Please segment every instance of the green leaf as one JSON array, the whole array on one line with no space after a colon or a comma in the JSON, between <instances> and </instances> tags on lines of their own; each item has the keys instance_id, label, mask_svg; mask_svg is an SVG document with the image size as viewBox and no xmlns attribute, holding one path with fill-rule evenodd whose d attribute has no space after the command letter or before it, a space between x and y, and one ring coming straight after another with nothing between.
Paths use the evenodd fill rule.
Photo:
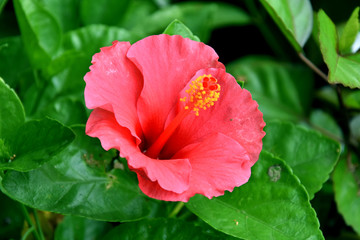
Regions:
<instances>
[{"instance_id":1,"label":"green leaf","mask_svg":"<svg viewBox=\"0 0 360 240\"><path fill-rule=\"evenodd\" d=\"M2 11L7 2L7 0L0 0L0 15Z\"/></svg>"},{"instance_id":2,"label":"green leaf","mask_svg":"<svg viewBox=\"0 0 360 240\"><path fill-rule=\"evenodd\" d=\"M324 239L320 230L318 221L315 212L311 207L306 191L292 171L283 161L274 157L269 153L262 151L259 160L251 169L252 173L249 183L234 189L233 193L227 192L223 196L214 198L210 200L203 196L197 195L191 199L186 205L190 210L216 229L230 235L245 239L274 239L278 240L309 239Z\"/></svg>"},{"instance_id":3,"label":"green leaf","mask_svg":"<svg viewBox=\"0 0 360 240\"><path fill-rule=\"evenodd\" d=\"M163 33L165 34L172 35L180 35L185 38L188 38L192 40L197 41L199 42L200 40L197 36L193 35L193 34L190 29L186 27L183 23L178 20L174 20L174 21L170 23Z\"/></svg>"},{"instance_id":4,"label":"green leaf","mask_svg":"<svg viewBox=\"0 0 360 240\"><path fill-rule=\"evenodd\" d=\"M272 119L276 119L289 120L297 122L302 120L310 108L312 99L312 94L313 78L310 70L301 65L291 65L287 63L277 62L269 58L258 56L250 56L238 60L227 65L227 71L233 75L237 79L241 81L245 81L245 88L249 90L255 100L259 103L259 107L263 114L265 121Z\"/></svg>"},{"instance_id":5,"label":"green leaf","mask_svg":"<svg viewBox=\"0 0 360 240\"><path fill-rule=\"evenodd\" d=\"M307 190L311 199L313 198L315 193L321 189L322 185L329 177L338 159L340 152L340 144L321 135L318 132L303 128L289 123L279 122L268 122L265 131L267 133L263 140L263 148L278 157L282 159L291 167L295 174L300 180Z\"/></svg>"},{"instance_id":6,"label":"green leaf","mask_svg":"<svg viewBox=\"0 0 360 240\"><path fill-rule=\"evenodd\" d=\"M41 4L41 6L51 13L58 23L64 33L70 30L73 30L81 26L80 18L79 13L79 9L80 1L78 0L53 0L49 1L37 1L38 4ZM100 5L99 3L98 8Z\"/></svg>"},{"instance_id":7,"label":"green leaf","mask_svg":"<svg viewBox=\"0 0 360 240\"><path fill-rule=\"evenodd\" d=\"M360 109L360 90L356 90L358 91L352 91L348 94L344 96L344 104L349 108L353 108Z\"/></svg>"},{"instance_id":8,"label":"green leaf","mask_svg":"<svg viewBox=\"0 0 360 240\"><path fill-rule=\"evenodd\" d=\"M312 28L313 24L313 14L311 4L309 0L304 0L300 1L296 0L261 0L261 2L276 23L280 29L290 42L293 46L297 52L302 52L302 48L305 44L311 33Z\"/></svg>"},{"instance_id":9,"label":"green leaf","mask_svg":"<svg viewBox=\"0 0 360 240\"><path fill-rule=\"evenodd\" d=\"M83 0L80 4L80 15L82 20L85 25L97 24L116 25L121 21L129 5L130 1L126 0L103 0L100 5L98 0Z\"/></svg>"},{"instance_id":10,"label":"green leaf","mask_svg":"<svg viewBox=\"0 0 360 240\"><path fill-rule=\"evenodd\" d=\"M158 9L158 5L157 7L153 0L131 0L133 1L129 1L129 5L127 10L124 15L122 20L119 24L120 27L127 29L133 29L140 22L146 18Z\"/></svg>"},{"instance_id":11,"label":"green leaf","mask_svg":"<svg viewBox=\"0 0 360 240\"><path fill-rule=\"evenodd\" d=\"M346 223L352 227L360 235L360 207L359 184L359 178L360 176L359 171L350 171L346 163L345 159L341 159L335 169L333 176L334 189L335 193L335 200L337 204L338 211L341 213L344 218ZM356 163L360 160L356 159Z\"/></svg>"},{"instance_id":12,"label":"green leaf","mask_svg":"<svg viewBox=\"0 0 360 240\"><path fill-rule=\"evenodd\" d=\"M1 239L20 239L20 235L23 228L24 220L22 209L20 204L12 200L0 192L0 235Z\"/></svg>"},{"instance_id":13,"label":"green leaf","mask_svg":"<svg viewBox=\"0 0 360 240\"><path fill-rule=\"evenodd\" d=\"M318 14L319 37L320 47L324 60L328 67L329 71L328 79L330 83L340 83L347 87L356 88L360 88L360 54L351 55L347 56L342 56L337 52L338 46L338 42L336 28L334 24L324 11L320 10Z\"/></svg>"},{"instance_id":14,"label":"green leaf","mask_svg":"<svg viewBox=\"0 0 360 240\"><path fill-rule=\"evenodd\" d=\"M235 26L233 25L240 26L247 25L252 23L251 17L249 16L247 12L240 8L236 6L229 4L220 2L216 2L216 9L213 18L211 26L213 28L217 28L229 26Z\"/></svg>"},{"instance_id":15,"label":"green leaf","mask_svg":"<svg viewBox=\"0 0 360 240\"><path fill-rule=\"evenodd\" d=\"M339 41L339 50L341 54L348 54L353 53L352 48L352 46L358 34L360 29L359 22L359 7L357 7L353 12L350 18L347 22L341 35Z\"/></svg>"},{"instance_id":16,"label":"green leaf","mask_svg":"<svg viewBox=\"0 0 360 240\"><path fill-rule=\"evenodd\" d=\"M77 100L70 97L61 97L56 99L54 102L52 102L45 108L36 115L40 117L49 117L55 119L64 124L68 126L76 124L85 124L87 119L87 114L83 102Z\"/></svg>"},{"instance_id":17,"label":"green leaf","mask_svg":"<svg viewBox=\"0 0 360 240\"><path fill-rule=\"evenodd\" d=\"M97 239L101 239L104 235L111 227L110 223L104 222L96 221L84 218L72 216L65 216L62 222L56 227L55 234L55 240L80 240Z\"/></svg>"},{"instance_id":18,"label":"green leaf","mask_svg":"<svg viewBox=\"0 0 360 240\"><path fill-rule=\"evenodd\" d=\"M23 48L23 44L19 35L14 37L11 37L0 39L0 69L1 77L6 80L7 84L14 88L18 86L22 75L25 71L29 71L31 68L25 52Z\"/></svg>"},{"instance_id":19,"label":"green leaf","mask_svg":"<svg viewBox=\"0 0 360 240\"><path fill-rule=\"evenodd\" d=\"M14 131L21 125L25 122L25 114L23 106L20 100L14 91L6 84L2 78L0 78L0 117L1 115L0 122L0 139L7 139L14 135Z\"/></svg>"},{"instance_id":20,"label":"green leaf","mask_svg":"<svg viewBox=\"0 0 360 240\"><path fill-rule=\"evenodd\" d=\"M62 150L73 141L74 135L72 131L55 120L47 119L35 120L27 122L21 126L16 130L11 138L9 138L7 142L11 157L10 159L4 158L0 159L0 170L6 169L10 169L18 171L29 171L38 168Z\"/></svg>"},{"instance_id":21,"label":"green leaf","mask_svg":"<svg viewBox=\"0 0 360 240\"><path fill-rule=\"evenodd\" d=\"M158 10L139 21L132 31L143 37L148 35L161 33L166 27L169 24L175 19L177 19L184 23L190 30L204 42L208 41L211 31L215 28L227 25L244 25L250 23L250 17L241 9L231 5L223 3L191 2L186 2L182 3L176 4ZM231 16L235 17L230 19Z\"/></svg>"},{"instance_id":22,"label":"green leaf","mask_svg":"<svg viewBox=\"0 0 360 240\"><path fill-rule=\"evenodd\" d=\"M309 119L311 123L315 130L318 130L323 133L327 136L331 136L332 139L336 139L339 143L343 138L342 130L341 129L335 120L334 117L327 113L319 109L318 109L311 111L310 119Z\"/></svg>"},{"instance_id":23,"label":"green leaf","mask_svg":"<svg viewBox=\"0 0 360 240\"><path fill-rule=\"evenodd\" d=\"M20 28L24 45L31 62L35 68L42 68L46 66L54 55L57 53L60 47L62 36L61 29L58 23L52 14L42 6L40 5L38 1L32 0L15 0L14 5L17 18Z\"/></svg>"},{"instance_id":24,"label":"green leaf","mask_svg":"<svg viewBox=\"0 0 360 240\"><path fill-rule=\"evenodd\" d=\"M220 234L210 234L206 232L200 227L196 226L192 223L177 219L167 219L152 219L144 220L136 222L125 223L118 226L112 230L106 235L101 239L108 240L154 240L152 239L161 240L183 240L187 239L196 240L201 240L205 239L209 240L224 239L236 239L231 237Z\"/></svg>"},{"instance_id":25,"label":"green leaf","mask_svg":"<svg viewBox=\"0 0 360 240\"><path fill-rule=\"evenodd\" d=\"M42 167L29 172L24 172L7 171L3 178L1 188L5 193L18 201L34 208L64 214L68 214L106 221L123 221L136 220L142 218L149 214L149 209L148 202L151 202L139 189L136 177L133 173L118 169L114 169L108 172L105 171L105 166L116 155L111 151L107 152L103 150L97 139L86 136L84 127L74 127L73 130L76 134L76 140L63 151Z\"/></svg>"}]
</instances>

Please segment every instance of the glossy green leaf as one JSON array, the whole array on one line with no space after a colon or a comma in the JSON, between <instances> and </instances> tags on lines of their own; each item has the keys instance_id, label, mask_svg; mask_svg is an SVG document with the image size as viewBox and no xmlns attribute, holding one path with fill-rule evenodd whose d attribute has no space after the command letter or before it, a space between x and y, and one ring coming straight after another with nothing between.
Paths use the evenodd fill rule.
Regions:
<instances>
[{"instance_id":1,"label":"glossy green leaf","mask_svg":"<svg viewBox=\"0 0 360 240\"><path fill-rule=\"evenodd\" d=\"M358 91L353 91L348 94L347 93L344 97L344 103L347 107L351 108L355 108L360 109L360 90L356 90Z\"/></svg>"},{"instance_id":2,"label":"glossy green leaf","mask_svg":"<svg viewBox=\"0 0 360 240\"><path fill-rule=\"evenodd\" d=\"M271 119L279 119L295 121L301 121L303 117L309 111L312 98L312 94L313 78L310 70L301 65L293 65L276 61L265 57L257 56L250 56L238 60L227 65L227 71L233 75L237 79L245 82L244 87L250 91L253 97L258 103L260 109L264 115L265 122Z\"/></svg>"},{"instance_id":3,"label":"glossy green leaf","mask_svg":"<svg viewBox=\"0 0 360 240\"><path fill-rule=\"evenodd\" d=\"M23 173L12 171L8 171L3 178L2 183L2 189L6 194L23 203L34 208L54 212L79 216L106 221L126 221L139 219L149 214L148 199L140 191L134 174L118 169L114 169L108 172L104 170L107 164L111 161L114 156L112 151L107 152L102 149L98 140L84 135L85 129L82 127L73 128L76 134L76 140L49 162L41 167L32 171Z\"/></svg>"},{"instance_id":4,"label":"glossy green leaf","mask_svg":"<svg viewBox=\"0 0 360 240\"><path fill-rule=\"evenodd\" d=\"M226 192L224 196L214 198L210 200L203 196L197 195L191 199L186 205L190 210L216 229L230 235L249 240L256 239L292 240L295 239L324 239L319 228L319 224L316 215L309 202L308 195L296 176L293 174L291 169L281 160L262 150L259 160L251 169L252 173L251 177L248 183L235 189L232 193Z\"/></svg>"},{"instance_id":5,"label":"glossy green leaf","mask_svg":"<svg viewBox=\"0 0 360 240\"><path fill-rule=\"evenodd\" d=\"M54 17L61 28L62 32L66 32L70 30L73 30L81 26L81 23L79 13L79 6L81 1L79 0L52 0L50 1L37 1L37 4L39 4L49 12L51 13L53 17Z\"/></svg>"},{"instance_id":6,"label":"glossy green leaf","mask_svg":"<svg viewBox=\"0 0 360 240\"><path fill-rule=\"evenodd\" d=\"M97 239L101 239L108 230L111 229L111 225L106 222L97 221L79 217L71 216L65 216L62 222L56 227L55 236L54 240L80 240Z\"/></svg>"},{"instance_id":7,"label":"glossy green leaf","mask_svg":"<svg viewBox=\"0 0 360 240\"><path fill-rule=\"evenodd\" d=\"M25 114L24 109L20 100L14 91L6 84L2 78L0 78L0 116L0 139L6 139L10 138L14 135L14 131L21 125L25 122Z\"/></svg>"},{"instance_id":8,"label":"glossy green leaf","mask_svg":"<svg viewBox=\"0 0 360 240\"><path fill-rule=\"evenodd\" d=\"M100 5L98 0L83 0L80 4L80 13L82 21L85 25L96 24L117 25L121 21L123 16L126 11L130 1L126 0L103 0Z\"/></svg>"},{"instance_id":9,"label":"glossy green leaf","mask_svg":"<svg viewBox=\"0 0 360 240\"><path fill-rule=\"evenodd\" d=\"M7 0L0 0L0 15L2 11L7 2Z\"/></svg>"},{"instance_id":10,"label":"glossy green leaf","mask_svg":"<svg viewBox=\"0 0 360 240\"><path fill-rule=\"evenodd\" d=\"M331 104L337 107L339 106L339 101L337 95L336 90L334 87L327 85L323 87L322 87L316 91L316 96L323 101Z\"/></svg>"},{"instance_id":11,"label":"glossy green leaf","mask_svg":"<svg viewBox=\"0 0 360 240\"><path fill-rule=\"evenodd\" d=\"M155 239L158 240L183 240L187 239L196 240L201 240L205 239L209 240L224 239L236 239L231 237L220 234L210 234L200 227L196 226L192 223L177 219L167 219L152 219L144 220L136 222L125 223L118 226L112 230L105 236L102 238L105 240L151 240Z\"/></svg>"},{"instance_id":12,"label":"glossy green leaf","mask_svg":"<svg viewBox=\"0 0 360 240\"><path fill-rule=\"evenodd\" d=\"M71 97L61 97L63 98L58 98L37 114L37 116L42 117L49 117L55 119L64 124L68 126L75 124L85 124L87 120L87 115L84 104L81 101L72 99Z\"/></svg>"},{"instance_id":13,"label":"glossy green leaf","mask_svg":"<svg viewBox=\"0 0 360 240\"><path fill-rule=\"evenodd\" d=\"M131 0L133 1L129 1L129 5L127 10L122 19L121 23L119 23L119 26L126 29L132 29L136 26L138 25L139 21L142 21L158 9L158 5L157 7L153 0Z\"/></svg>"},{"instance_id":14,"label":"glossy green leaf","mask_svg":"<svg viewBox=\"0 0 360 240\"><path fill-rule=\"evenodd\" d=\"M30 71L30 64L26 56L21 38L18 36L14 36L16 37L11 37L0 39L0 77L6 80L7 84L14 88L18 86L22 75L25 71Z\"/></svg>"},{"instance_id":15,"label":"glossy green leaf","mask_svg":"<svg viewBox=\"0 0 360 240\"><path fill-rule=\"evenodd\" d=\"M360 54L351 55L347 56L342 56L337 52L338 46L338 40L337 35L336 28L334 24L324 11L320 10L318 14L319 38L321 51L325 62L327 65L329 70L329 74L328 78L330 83L340 83L346 86L353 88L360 88Z\"/></svg>"},{"instance_id":16,"label":"glossy green leaf","mask_svg":"<svg viewBox=\"0 0 360 240\"><path fill-rule=\"evenodd\" d=\"M190 40L200 41L200 39L192 33L190 29L186 27L183 23L178 20L174 20L174 21L170 23L163 33L165 34L172 35L181 35L182 37L192 39Z\"/></svg>"},{"instance_id":17,"label":"glossy green leaf","mask_svg":"<svg viewBox=\"0 0 360 240\"><path fill-rule=\"evenodd\" d=\"M357 7L353 12L350 18L347 22L341 35L339 41L339 50L341 54L348 54L353 53L352 48L352 46L358 34L360 29L359 22L359 7Z\"/></svg>"},{"instance_id":18,"label":"glossy green leaf","mask_svg":"<svg viewBox=\"0 0 360 240\"><path fill-rule=\"evenodd\" d=\"M334 188L335 194L335 198L337 205L338 210L344 218L346 223L352 227L360 235L360 207L359 184L359 179L360 175L358 171L351 171L345 159L341 159L335 169L333 176ZM356 161L358 162L358 158Z\"/></svg>"},{"instance_id":19,"label":"glossy green leaf","mask_svg":"<svg viewBox=\"0 0 360 240\"><path fill-rule=\"evenodd\" d=\"M235 26L233 25L240 26L247 25L252 23L252 20L248 13L242 9L236 6L230 4L219 2L217 2L216 8L212 21L212 28L217 28L229 26Z\"/></svg>"},{"instance_id":20,"label":"glossy green leaf","mask_svg":"<svg viewBox=\"0 0 360 240\"><path fill-rule=\"evenodd\" d=\"M10 169L18 171L29 171L38 168L62 150L73 141L74 135L72 131L55 120L47 119L37 120L29 121L18 127L12 136L13 137L8 139L7 143L11 158L4 158L0 159L0 170L6 169Z\"/></svg>"},{"instance_id":21,"label":"glossy green leaf","mask_svg":"<svg viewBox=\"0 0 360 240\"><path fill-rule=\"evenodd\" d=\"M18 203L12 200L0 192L0 239L20 239L20 234L23 227L24 222L24 218L23 213L21 209L21 205Z\"/></svg>"},{"instance_id":22,"label":"glossy green leaf","mask_svg":"<svg viewBox=\"0 0 360 240\"><path fill-rule=\"evenodd\" d=\"M319 109L318 109L311 111L310 117L311 127L312 127L316 130L318 130L325 135L337 140L339 142L343 139L343 135L342 131L340 127L335 120L335 118L329 114Z\"/></svg>"},{"instance_id":23,"label":"glossy green leaf","mask_svg":"<svg viewBox=\"0 0 360 240\"><path fill-rule=\"evenodd\" d=\"M135 32L140 36L144 36L161 33L166 27L169 24L175 19L177 19L184 23L190 30L204 42L208 41L211 32L214 28L227 25L244 25L250 23L250 18L242 9L223 3L192 2L184 2L166 7L154 12L137 23L133 30ZM229 16L235 17L233 19Z\"/></svg>"},{"instance_id":24,"label":"glossy green leaf","mask_svg":"<svg viewBox=\"0 0 360 240\"><path fill-rule=\"evenodd\" d=\"M294 0L261 0L261 2L278 26L293 46L297 52L302 52L302 48L305 44L311 33L312 28L313 24L313 13L311 4L309 0L300 0L302 1Z\"/></svg>"},{"instance_id":25,"label":"glossy green leaf","mask_svg":"<svg viewBox=\"0 0 360 240\"><path fill-rule=\"evenodd\" d=\"M37 68L41 68L46 66L54 55L57 53L60 47L62 36L61 29L58 23L52 14L42 6L36 0L15 0L14 5L18 22L19 24L25 48L33 66Z\"/></svg>"},{"instance_id":26,"label":"glossy green leaf","mask_svg":"<svg viewBox=\"0 0 360 240\"><path fill-rule=\"evenodd\" d=\"M267 133L263 140L263 149L267 150L285 161L291 167L295 174L300 180L307 190L311 199L313 198L315 193L321 189L322 185L329 177L338 159L340 152L340 147L339 143L321 135L317 132L298 126L289 123L279 122L268 122L265 131Z\"/></svg>"}]
</instances>

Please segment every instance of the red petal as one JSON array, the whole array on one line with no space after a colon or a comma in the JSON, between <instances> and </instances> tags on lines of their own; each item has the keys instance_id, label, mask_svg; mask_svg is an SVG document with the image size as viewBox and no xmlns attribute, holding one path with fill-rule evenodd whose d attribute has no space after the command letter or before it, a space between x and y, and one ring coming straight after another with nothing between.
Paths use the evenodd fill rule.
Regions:
<instances>
[{"instance_id":1,"label":"red petal","mask_svg":"<svg viewBox=\"0 0 360 240\"><path fill-rule=\"evenodd\" d=\"M141 74L132 62L126 58L126 54L131 44L127 42L119 42L115 41L112 46L101 48L101 52L94 55L92 62L93 64L90 68L91 71L86 74L84 78L86 83L85 92L85 98L86 106L90 109L92 109L100 107L110 111L114 111L117 120L120 125L127 128L131 131L132 135L140 139L141 135L141 129L137 115L136 104L142 88L142 78Z\"/></svg>"},{"instance_id":2,"label":"red petal","mask_svg":"<svg viewBox=\"0 0 360 240\"><path fill-rule=\"evenodd\" d=\"M210 74L216 78L221 87L220 97L213 107L206 110L200 110L198 117L191 115L184 119L181 124L165 146L163 152L163 156L171 156L185 146L198 141L203 138L214 133L221 133L232 138L242 145L249 154L252 164L256 162L262 148L262 139L266 133L263 130L265 124L262 113L258 110L258 104L251 98L251 94L246 90L241 88L237 83L233 76L227 73L222 69L213 69L201 70L192 78L194 79L205 74ZM173 109L173 113L168 116L174 116L182 103L179 103L179 106ZM185 89L182 92L180 97L186 96ZM169 118L167 124L171 119Z\"/></svg>"},{"instance_id":3,"label":"red petal","mask_svg":"<svg viewBox=\"0 0 360 240\"><path fill-rule=\"evenodd\" d=\"M144 155L137 146L135 138L130 133L128 129L120 126L117 122L113 113L99 108L97 108L91 113L86 126L86 134L90 136L99 138L104 149L108 150L112 148L118 149L123 157L127 158L129 167L138 173L145 174L148 179L152 181L157 181L163 189L169 190L177 193L181 193L188 189L191 169L191 166L188 159L178 159L164 160L152 159Z\"/></svg>"},{"instance_id":4,"label":"red petal","mask_svg":"<svg viewBox=\"0 0 360 240\"><path fill-rule=\"evenodd\" d=\"M120 151L125 154L130 154L137 148L135 139L127 128L121 127L118 123L115 118L114 113L104 110L100 108L97 108L92 111L86 124L86 134L92 137L96 137L100 139L101 144L104 149L107 150L114 148Z\"/></svg>"},{"instance_id":5,"label":"red petal","mask_svg":"<svg viewBox=\"0 0 360 240\"><path fill-rule=\"evenodd\" d=\"M214 67L224 68L223 64L217 62L218 56L212 48L206 45L180 36L158 35L151 36L137 42L131 46L127 54L128 58L138 67L144 77L144 86L138 101L138 114L148 145L150 145L154 142L164 129L164 125L168 115L173 106L179 101L179 93L193 76L197 70L205 68Z\"/></svg>"},{"instance_id":6,"label":"red petal","mask_svg":"<svg viewBox=\"0 0 360 240\"><path fill-rule=\"evenodd\" d=\"M164 160L152 159L143 154L139 152L128 156L128 163L130 168L145 178L149 181L153 182L157 182L161 188L165 190L170 191L177 193L182 193L189 188L189 184L191 169L190 163L188 159L176 159Z\"/></svg>"},{"instance_id":7,"label":"red petal","mask_svg":"<svg viewBox=\"0 0 360 240\"><path fill-rule=\"evenodd\" d=\"M196 194L202 194L209 198L222 195L225 190L231 191L236 187L241 185L247 182L251 173L250 169L252 164L246 150L235 140L222 134L215 134L204 139L204 141L188 145L177 153L173 158L189 158L192 169L190 180L190 187L186 192L179 194L163 189L157 182L150 181L142 176L138 174L139 181L139 185L143 192L149 196L157 199L169 201L187 201Z\"/></svg>"}]
</instances>

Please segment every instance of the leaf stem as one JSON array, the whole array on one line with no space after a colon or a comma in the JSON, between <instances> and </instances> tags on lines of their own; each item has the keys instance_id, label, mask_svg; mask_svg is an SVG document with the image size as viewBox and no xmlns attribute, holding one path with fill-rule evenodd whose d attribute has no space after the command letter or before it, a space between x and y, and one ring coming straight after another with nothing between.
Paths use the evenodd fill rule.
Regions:
<instances>
[{"instance_id":1,"label":"leaf stem","mask_svg":"<svg viewBox=\"0 0 360 240\"><path fill-rule=\"evenodd\" d=\"M21 240L26 240L29 235L34 231L35 231L35 227L33 225L32 227L28 229L22 237Z\"/></svg>"},{"instance_id":2,"label":"leaf stem","mask_svg":"<svg viewBox=\"0 0 360 240\"><path fill-rule=\"evenodd\" d=\"M40 235L40 239L42 240L46 240L45 239L41 226L41 222L40 224L39 218L37 212L37 210L35 209L33 209L33 212L35 220L39 235Z\"/></svg>"},{"instance_id":3,"label":"leaf stem","mask_svg":"<svg viewBox=\"0 0 360 240\"><path fill-rule=\"evenodd\" d=\"M178 202L174 209L173 210L169 215L168 217L170 218L174 218L181 210L184 206L184 202Z\"/></svg>"},{"instance_id":4,"label":"leaf stem","mask_svg":"<svg viewBox=\"0 0 360 240\"><path fill-rule=\"evenodd\" d=\"M311 69L316 73L323 79L327 82L329 83L327 75L324 73L314 64L307 58L306 58L304 54L300 52L301 53L298 53L299 58Z\"/></svg>"},{"instance_id":5,"label":"leaf stem","mask_svg":"<svg viewBox=\"0 0 360 240\"><path fill-rule=\"evenodd\" d=\"M34 229L29 232L33 232L33 234L35 238L35 239L40 240L44 240L42 239L41 239L30 217L28 210L27 210L25 205L21 204L20 203L25 219L29 225L30 229Z\"/></svg>"}]
</instances>

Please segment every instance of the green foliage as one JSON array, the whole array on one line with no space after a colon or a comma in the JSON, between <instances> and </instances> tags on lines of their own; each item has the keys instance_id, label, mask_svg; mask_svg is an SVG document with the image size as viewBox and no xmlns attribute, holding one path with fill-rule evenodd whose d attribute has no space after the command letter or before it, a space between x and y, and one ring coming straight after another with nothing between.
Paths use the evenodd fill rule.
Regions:
<instances>
[{"instance_id":1,"label":"green foliage","mask_svg":"<svg viewBox=\"0 0 360 240\"><path fill-rule=\"evenodd\" d=\"M308 196L305 189L284 161L273 156L265 151L262 151L259 161L252 168L252 175L248 183L240 187L234 189L232 193L227 192L224 196L218 197L210 200L203 196L198 195L192 198L186 206L193 212L216 229L236 237L247 239L268 239L269 235L273 239L323 239L315 212L311 207Z\"/></svg>"},{"instance_id":2,"label":"green foliage","mask_svg":"<svg viewBox=\"0 0 360 240\"><path fill-rule=\"evenodd\" d=\"M245 82L244 87L250 91L254 99L259 103L259 107L263 114L265 120L275 119L290 120L295 122L301 120L309 109L311 101L311 94L313 82L311 71L300 65L281 63L263 56L252 56L243 58L231 63L227 66L227 70L237 79Z\"/></svg>"},{"instance_id":3,"label":"green foliage","mask_svg":"<svg viewBox=\"0 0 360 240\"><path fill-rule=\"evenodd\" d=\"M18 127L24 123L25 119L25 113L22 105L20 100L14 91L0 78L0 102L3 104L0 104L0 115L2 116L0 120L0 139L5 139L13 137L13 133Z\"/></svg>"},{"instance_id":4,"label":"green foliage","mask_svg":"<svg viewBox=\"0 0 360 240\"><path fill-rule=\"evenodd\" d=\"M80 7L81 11L80 12L81 18L83 23L87 25L96 24L117 25L121 20L125 13L131 1L117 0L109 0L103 1L100 5L97 0L84 0L80 2L81 6Z\"/></svg>"},{"instance_id":5,"label":"green foliage","mask_svg":"<svg viewBox=\"0 0 360 240\"><path fill-rule=\"evenodd\" d=\"M46 66L54 55L56 55L60 47L62 35L60 27L54 16L37 1L35 0L15 0L14 5L19 25L22 32L22 37L26 51L32 64L36 68L40 68Z\"/></svg>"},{"instance_id":6,"label":"green foliage","mask_svg":"<svg viewBox=\"0 0 360 240\"><path fill-rule=\"evenodd\" d=\"M342 214L347 224L353 227L356 232L360 235L360 220L358 216L360 215L360 207L359 184L359 179L360 175L358 170L354 172L354 166L349 166L352 164L351 160L347 162L346 159L342 159L338 164L335 169L333 177L334 184L335 198L337 205L338 209Z\"/></svg>"},{"instance_id":7,"label":"green foliage","mask_svg":"<svg viewBox=\"0 0 360 240\"><path fill-rule=\"evenodd\" d=\"M163 8L141 19L135 26L133 31L141 36L161 33L165 27L175 19L178 19L191 29L191 31L203 41L207 43L211 31L216 28L226 25L245 25L250 23L250 19L246 12L241 9L229 5L224 3L190 2L185 2Z\"/></svg>"},{"instance_id":8,"label":"green foliage","mask_svg":"<svg viewBox=\"0 0 360 240\"><path fill-rule=\"evenodd\" d=\"M81 240L96 239L100 239L111 227L110 223L97 221L79 217L70 216L66 216L56 229L54 240Z\"/></svg>"},{"instance_id":9,"label":"green foliage","mask_svg":"<svg viewBox=\"0 0 360 240\"><path fill-rule=\"evenodd\" d=\"M360 29L359 24L359 7L357 7L352 14L350 18L347 22L346 24L339 40L339 48L340 52L343 56L345 54L349 54L353 53L352 48L352 46L358 34Z\"/></svg>"},{"instance_id":10,"label":"green foliage","mask_svg":"<svg viewBox=\"0 0 360 240\"><path fill-rule=\"evenodd\" d=\"M99 220L108 221L126 221L139 219L149 214L149 207L146 198L140 191L132 174L123 170L116 169L106 172L106 166L110 163L113 156L112 152L105 152L101 147L98 140L85 136L83 127L73 127L76 134L76 140L63 151L42 167L32 171L23 173L14 171L8 171L4 176L2 182L2 188L5 193L18 201L35 208L49 211L86 217Z\"/></svg>"},{"instance_id":11,"label":"green foliage","mask_svg":"<svg viewBox=\"0 0 360 240\"><path fill-rule=\"evenodd\" d=\"M300 127L291 124L278 122L268 122L265 130L267 133L263 141L263 148L278 157L286 161L286 162L292 169L294 173L300 180L306 189L311 199L313 198L315 193L321 189L323 183L327 180L335 165L340 153L340 147L338 143L323 136L317 132ZM313 174L315 172L318 174Z\"/></svg>"},{"instance_id":12,"label":"green foliage","mask_svg":"<svg viewBox=\"0 0 360 240\"><path fill-rule=\"evenodd\" d=\"M336 28L334 24L322 9L318 14L319 38L321 51L323 55L324 60L329 68L329 83L340 83L347 87L356 88L360 88L360 55L358 54L343 56L338 52L339 45L337 33ZM345 27L343 41L342 50L346 52L346 46L349 45L349 40L346 36L350 34L348 28L349 27ZM354 18L350 18L349 24L352 25L353 19Z\"/></svg>"},{"instance_id":13,"label":"green foliage","mask_svg":"<svg viewBox=\"0 0 360 240\"><path fill-rule=\"evenodd\" d=\"M262 0L258 3L251 0L230 4L221 1L115 0L98 1L94 0L0 0L0 239L43 239L40 224L47 238L67 239L292 239L357 239L360 234L359 160L360 128L360 91L351 88L360 88L359 19L359 6L348 2L325 1L295 0ZM232 74L243 88L249 90L264 115L266 135L263 140L263 150L253 168L249 182L211 200L197 194L182 208L183 204L150 199L140 191L136 175L128 169L127 163L116 150L104 151L99 141L85 135L84 125L90 112L84 105L84 75L88 72L93 55L116 40L133 43L147 36L160 33L179 35L197 41L208 42L225 62L227 71ZM26 212L29 207L40 210L40 221L34 211ZM291 44L289 49L280 42L285 39ZM328 77L320 71L328 66ZM331 208L335 197L337 211ZM351 229L343 224L341 217Z\"/></svg>"},{"instance_id":14,"label":"green foliage","mask_svg":"<svg viewBox=\"0 0 360 240\"><path fill-rule=\"evenodd\" d=\"M305 44L309 37L312 29L313 24L312 9L310 1L308 0L299 1L295 0L260 0L268 12L284 34L290 42L297 52L302 52L302 48Z\"/></svg>"},{"instance_id":15,"label":"green foliage","mask_svg":"<svg viewBox=\"0 0 360 240\"><path fill-rule=\"evenodd\" d=\"M190 239L199 240L206 239L210 240L225 239L234 239L229 236L224 236L220 234L210 234L200 227L188 222L182 220L170 219L153 219L149 220L142 220L138 222L134 222L126 223L122 224L115 228L106 235L103 239L106 240L123 240L127 239L140 240L150 240L154 239L163 240L169 239L176 240Z\"/></svg>"},{"instance_id":16,"label":"green foliage","mask_svg":"<svg viewBox=\"0 0 360 240\"><path fill-rule=\"evenodd\" d=\"M180 35L185 38L188 38L195 41L200 41L200 39L191 32L189 28L188 28L182 23L178 20L174 20L174 21L170 23L163 33L165 34L172 35Z\"/></svg>"},{"instance_id":17,"label":"green foliage","mask_svg":"<svg viewBox=\"0 0 360 240\"><path fill-rule=\"evenodd\" d=\"M32 170L39 167L51 159L51 157L57 154L73 141L74 135L70 129L62 125L57 121L46 118L42 120L35 120L27 122L22 125L15 130L11 138L5 138L5 145L9 151L10 156L0 156L0 170L6 169L10 169L23 172Z\"/></svg>"}]
</instances>

